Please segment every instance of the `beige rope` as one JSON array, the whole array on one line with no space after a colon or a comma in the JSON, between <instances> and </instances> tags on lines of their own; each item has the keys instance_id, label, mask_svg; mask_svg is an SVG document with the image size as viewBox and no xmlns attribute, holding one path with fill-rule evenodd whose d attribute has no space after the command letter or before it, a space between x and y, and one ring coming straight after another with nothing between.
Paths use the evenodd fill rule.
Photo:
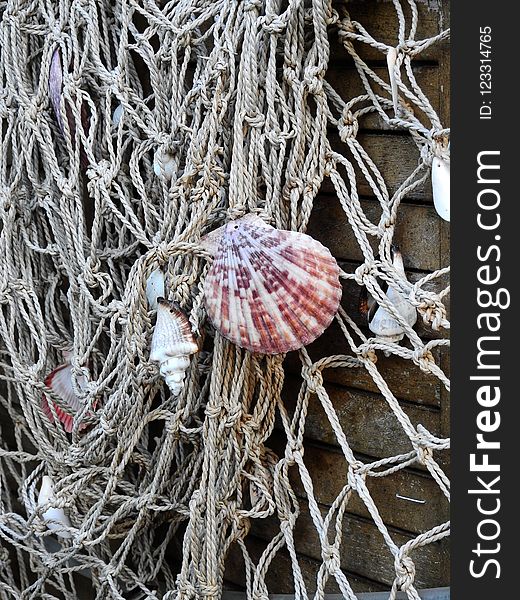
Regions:
<instances>
[{"instance_id":1,"label":"beige rope","mask_svg":"<svg viewBox=\"0 0 520 600\"><path fill-rule=\"evenodd\" d=\"M400 35L395 41L398 112L394 114L390 88L357 53L364 43L386 56L390 47L370 37L369 27L336 12L328 0L178 0L101 0L9 0L0 6L0 117L2 124L0 159L0 403L2 418L0 452L0 598L78 598L76 573L87 571L96 599L149 598L220 598L228 549L236 542L244 553L248 598L267 598L266 572L276 568L276 553L286 547L291 560L296 598L323 598L327 582L333 578L345 598L356 598L341 561L342 524L353 495L361 498L395 562L395 577L389 600L401 589L416 600L414 550L448 535L449 523L442 523L401 546L394 541L366 484L370 477L384 477L414 464L423 464L449 499L449 482L437 458L450 444L411 422L377 368L377 355L383 351L414 363L448 389L449 382L433 356L446 339L424 340L402 319L380 289L383 280L406 296L432 330L448 329L444 299L448 289L435 293L431 285L448 273L448 266L411 284L392 266L390 251L401 202L426 180L434 154L447 155L448 133L415 79L411 59L448 37L448 30L430 39L417 40L418 12L414 0L408 0L409 20L399 0L393 2ZM277 227L306 231L316 194L325 178L330 178L365 260L355 273L341 275L364 287L406 328L403 346L365 335L343 308L336 317L344 338L342 355L326 356L314 363L305 349L300 352L302 384L294 412L288 410L282 397L283 357L252 356L220 338L206 321L201 294L209 257L198 244L201 236L230 219L256 210ZM410 440L410 451L366 464L356 458L323 383L323 369L365 368ZM183 305L204 347L192 360L182 395L172 399L148 356L154 321L145 297L145 279L157 268L165 269L167 296ZM327 512L318 504L303 450L308 405L320 402L345 458L348 482ZM360 121L369 113L411 136L421 154L413 173L401 173L402 185L390 196L382 173L357 139ZM74 383L85 404L69 437L55 418L52 424L42 410L42 393L60 405L60 399L44 383L46 375L63 361L70 352ZM298 470L321 547L322 564L313 589L307 589L296 549L295 522L303 507L290 482L290 471ZM364 86L364 95L344 101L326 80L330 37L339 36ZM45 526L37 499L43 474L54 479L56 504L68 513L73 528L71 541L55 537ZM249 555L247 537L252 520L277 517L280 529L256 563ZM376 223L362 211L355 167L363 174L382 210ZM64 71L59 119L49 97L49 72L56 51ZM288 443L283 456L276 456L267 446L278 414ZM182 541L182 564L171 565L171 548ZM341 151L331 149L329 138L335 128L343 143Z\"/></svg>"}]
</instances>

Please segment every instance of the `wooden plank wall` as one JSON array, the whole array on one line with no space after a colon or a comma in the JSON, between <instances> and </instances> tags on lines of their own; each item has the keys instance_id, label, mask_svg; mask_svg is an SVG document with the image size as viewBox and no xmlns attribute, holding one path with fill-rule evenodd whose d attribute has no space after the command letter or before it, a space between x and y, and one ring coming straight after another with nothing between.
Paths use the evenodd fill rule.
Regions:
<instances>
[{"instance_id":1,"label":"wooden plank wall","mask_svg":"<svg viewBox=\"0 0 520 600\"><path fill-rule=\"evenodd\" d=\"M369 376L362 370L335 369L324 371L326 387L352 447L363 461L410 451L410 443ZM440 489L425 470L413 467L389 477L370 480L370 491L396 543L400 545L449 518L449 507ZM408 277L412 282L432 271L449 264L449 226L436 215L432 204L431 185L429 180L402 203L395 239L403 251ZM341 563L355 591L389 590L395 575L393 560L362 501L353 500L344 525L345 540ZM439 382L423 373L408 360L378 357L378 367L413 423L422 423L430 432L444 437L449 435L449 399ZM325 512L346 482L345 461L323 411L317 402L311 403L307 421L304 459L313 480L316 498ZM391 194L417 163L418 151L409 136L389 129L372 115L362 123L358 138L381 170ZM330 185L324 185L317 200L308 232L329 247L344 269L351 272L360 264L361 255L339 203ZM445 126L449 126L449 44L444 42L428 48L415 62L414 69L418 80ZM397 38L397 21L393 4L388 0L342 0L352 17L363 24L376 39L392 45ZM303 511L297 523L296 546L309 591L315 591L315 577L321 561L320 546L311 519L305 508L305 495L294 467L294 486L301 498ZM449 543L445 542L432 544L413 554L416 567L416 584L423 588L449 585ZM362 89L352 62L337 42L332 40L332 55L328 79L346 100L361 93ZM432 36L449 26L449 1L418 0L419 25L417 40ZM271 592L288 593L293 591L292 572L287 552L281 551L266 578ZM277 518L254 522L247 546L256 559L278 530ZM345 351L340 331L333 326L312 346L311 355L316 358ZM244 587L244 567L238 550L233 548L229 557L226 578L231 588L238 589ZM289 407L294 404L299 385L298 363L289 359L287 365L286 399ZM386 64L381 55L368 47L359 46L358 52L387 80ZM354 283L346 286L343 302L349 313L361 324L357 308L359 289ZM368 185L360 178L359 189L367 215L375 215L379 207ZM271 446L283 454L283 436L278 429L272 437ZM436 353L443 368L448 372L448 352ZM417 330L426 338L438 335L418 323ZM419 505L397 498L396 494L427 501ZM339 591L332 581L327 591L333 593ZM407 2L401 2L406 12Z\"/></svg>"}]
</instances>

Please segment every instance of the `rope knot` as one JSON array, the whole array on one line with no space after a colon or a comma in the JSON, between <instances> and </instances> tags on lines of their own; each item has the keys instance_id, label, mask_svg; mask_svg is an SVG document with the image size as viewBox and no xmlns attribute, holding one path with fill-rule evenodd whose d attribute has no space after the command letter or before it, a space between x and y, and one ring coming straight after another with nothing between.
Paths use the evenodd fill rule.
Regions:
<instances>
[{"instance_id":1,"label":"rope knot","mask_svg":"<svg viewBox=\"0 0 520 600\"><path fill-rule=\"evenodd\" d=\"M87 171L87 176L89 180L89 186L95 186L99 188L109 189L111 185L114 176L111 164L108 160L102 160L97 163L91 163Z\"/></svg>"},{"instance_id":2,"label":"rope knot","mask_svg":"<svg viewBox=\"0 0 520 600\"><path fill-rule=\"evenodd\" d=\"M371 361L369 362L376 363L377 361L377 355L375 349L369 344L361 344L357 349L357 354L364 360Z\"/></svg>"},{"instance_id":3,"label":"rope knot","mask_svg":"<svg viewBox=\"0 0 520 600\"><path fill-rule=\"evenodd\" d=\"M258 128L262 127L265 123L265 119L264 115L257 111L253 113L246 113L243 118L251 127Z\"/></svg>"},{"instance_id":4,"label":"rope knot","mask_svg":"<svg viewBox=\"0 0 520 600\"><path fill-rule=\"evenodd\" d=\"M262 6L262 0L247 0L244 4L244 11L251 11L260 9Z\"/></svg>"},{"instance_id":5,"label":"rope knot","mask_svg":"<svg viewBox=\"0 0 520 600\"><path fill-rule=\"evenodd\" d=\"M247 207L243 204L237 204L232 207L229 207L226 213L226 219L232 221L240 218L245 215L247 211Z\"/></svg>"},{"instance_id":6,"label":"rope knot","mask_svg":"<svg viewBox=\"0 0 520 600\"><path fill-rule=\"evenodd\" d=\"M168 246L167 242L163 241L156 245L155 249L155 253L158 265L161 266L165 264L169 261L170 255L169 256Z\"/></svg>"},{"instance_id":7,"label":"rope knot","mask_svg":"<svg viewBox=\"0 0 520 600\"><path fill-rule=\"evenodd\" d=\"M323 79L321 76L321 69L313 68L315 69L309 69L305 76L303 80L303 85L307 88L310 93L314 95L318 95L322 92L323 88Z\"/></svg>"},{"instance_id":8,"label":"rope knot","mask_svg":"<svg viewBox=\"0 0 520 600\"><path fill-rule=\"evenodd\" d=\"M422 347L417 349L412 353L411 357L414 363L418 365L423 372L428 373L430 372L430 364L434 362L434 358L430 350L426 347Z\"/></svg>"},{"instance_id":9,"label":"rope knot","mask_svg":"<svg viewBox=\"0 0 520 600\"><path fill-rule=\"evenodd\" d=\"M352 490L359 490L358 482L359 480L364 481L366 478L366 466L360 461L355 461L349 465L347 476L347 481Z\"/></svg>"},{"instance_id":10,"label":"rope knot","mask_svg":"<svg viewBox=\"0 0 520 600\"><path fill-rule=\"evenodd\" d=\"M416 448L417 460L422 465L426 465L433 457L433 449L429 447L425 447L420 445Z\"/></svg>"},{"instance_id":11,"label":"rope knot","mask_svg":"<svg viewBox=\"0 0 520 600\"><path fill-rule=\"evenodd\" d=\"M410 557L406 556L401 557L397 556L395 560L395 569L397 576L397 583L400 589L404 591L410 588L413 584L415 577L415 566L413 561Z\"/></svg>"},{"instance_id":12,"label":"rope knot","mask_svg":"<svg viewBox=\"0 0 520 600\"><path fill-rule=\"evenodd\" d=\"M375 273L377 269L377 265L375 261L368 260L362 264L355 270L354 275L355 280L358 285L363 286L368 278L375 276Z\"/></svg>"},{"instance_id":13,"label":"rope knot","mask_svg":"<svg viewBox=\"0 0 520 600\"><path fill-rule=\"evenodd\" d=\"M345 109L342 116L338 122L338 131L341 139L344 143L350 138L354 138L357 136L359 129L359 124L357 119L349 109Z\"/></svg>"},{"instance_id":14,"label":"rope knot","mask_svg":"<svg viewBox=\"0 0 520 600\"><path fill-rule=\"evenodd\" d=\"M36 124L39 120L40 116L42 113L42 108L38 104L36 98L33 98L25 108L25 116L26 120Z\"/></svg>"},{"instance_id":15,"label":"rope knot","mask_svg":"<svg viewBox=\"0 0 520 600\"><path fill-rule=\"evenodd\" d=\"M320 370L313 365L310 367L302 367L302 376L305 380L308 388L311 392L316 394L319 388L323 387L323 376Z\"/></svg>"},{"instance_id":16,"label":"rope knot","mask_svg":"<svg viewBox=\"0 0 520 600\"><path fill-rule=\"evenodd\" d=\"M337 547L328 545L325 545L322 554L323 560L325 564L328 571L332 574L338 571L341 567L340 558L340 554Z\"/></svg>"}]
</instances>

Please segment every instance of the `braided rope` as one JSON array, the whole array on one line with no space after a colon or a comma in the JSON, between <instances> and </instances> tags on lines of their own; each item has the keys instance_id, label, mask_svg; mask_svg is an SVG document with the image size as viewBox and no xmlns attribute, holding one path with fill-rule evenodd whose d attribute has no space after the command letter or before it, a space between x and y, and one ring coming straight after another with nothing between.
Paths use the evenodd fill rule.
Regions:
<instances>
[{"instance_id":1,"label":"braided rope","mask_svg":"<svg viewBox=\"0 0 520 600\"><path fill-rule=\"evenodd\" d=\"M238 543L244 555L248 598L267 598L266 574L283 547L290 553L296 598L323 598L328 580L335 580L344 598L356 598L347 576L341 569L342 523L353 495L361 499L393 558L396 570L390 600L401 590L416 600L414 550L447 536L450 524L442 523L399 547L383 520L366 482L417 464L425 466L448 500L449 482L437 458L450 444L411 422L377 367L377 354L385 352L417 365L423 372L449 389L449 381L434 357L436 349L447 344L445 338L426 341L402 319L380 289L383 280L406 296L432 330L448 329L444 299L449 290L431 291L450 269L444 267L412 284L392 266L390 251L401 202L426 180L433 155L448 157L448 133L415 79L411 59L448 37L449 31L417 41L418 11L414 0L406 2L412 18L407 20L400 0L393 0L400 31L395 44L399 111L394 112L390 88L357 53L361 45L369 45L384 58L391 48L371 37L363 25L334 10L329 0L184 0L174 1L134 0L9 0L0 4L0 117L2 124L0 165L0 408L3 420L0 450L0 598L78 598L78 572L91 577L94 598L220 598L228 549ZM201 236L229 219L255 210L276 226L305 232L317 193L326 177L331 181L365 260L353 274L342 271L342 277L366 288L405 327L404 345L366 336L342 307L336 319L343 335L343 355L325 356L314 362L304 348L300 353L302 384L294 412L287 409L283 397L283 357L252 356L222 339L206 322L201 295L209 258L198 242ZM322 371L340 368L366 369L410 441L410 452L367 463L356 458L325 387ZM172 399L148 356L154 321L145 297L146 278L157 268L165 269L168 296L185 308L205 347L193 358L182 395ZM317 501L303 452L307 413L310 402L322 405L345 460L347 484L326 513ZM390 196L384 176L357 139L360 121L373 112L389 127L410 135L421 155L414 172L401 174L403 184ZM69 436L42 411L41 394L61 404L43 380L70 352L74 383L85 404ZM299 471L311 518L320 541L322 561L313 589L307 589L296 549L295 523L304 506L292 486L290 471ZM326 79L330 37L338 35L364 86L364 95L344 101ZM57 539L45 528L36 498L45 473L55 480L55 505L65 509L74 528L71 540ZM256 563L248 553L247 537L252 521L276 515L280 528ZM362 173L382 209L378 222L370 221L359 202L357 169ZM49 72L58 50L63 70L63 87L56 117L49 94ZM267 446L278 415L287 440L285 455L277 457ZM170 548L183 539L180 567L171 565ZM336 129L342 141L341 151L331 148L330 133Z\"/></svg>"}]
</instances>

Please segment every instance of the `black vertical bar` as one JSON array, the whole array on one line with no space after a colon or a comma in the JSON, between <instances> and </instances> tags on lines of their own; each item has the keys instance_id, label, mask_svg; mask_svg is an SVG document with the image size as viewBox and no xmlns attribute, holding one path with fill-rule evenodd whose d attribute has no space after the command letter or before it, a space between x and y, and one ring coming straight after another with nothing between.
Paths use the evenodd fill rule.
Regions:
<instances>
[{"instance_id":1,"label":"black vertical bar","mask_svg":"<svg viewBox=\"0 0 520 600\"><path fill-rule=\"evenodd\" d=\"M518 192L512 183L520 170L518 140L519 130L514 82L517 77L517 44L520 32L514 3L478 0L463 2L459 0L451 3L452 31L452 127L451 146L452 208L451 229L452 251L452 394L453 486L452 589L455 600L505 599L520 597L520 567L516 566L519 498L518 485L520 470L516 463L520 456L516 442L520 437L518 418L520 369L518 305L512 279L518 271L520 207ZM486 166L481 170L479 183L479 160Z\"/></svg>"}]
</instances>

